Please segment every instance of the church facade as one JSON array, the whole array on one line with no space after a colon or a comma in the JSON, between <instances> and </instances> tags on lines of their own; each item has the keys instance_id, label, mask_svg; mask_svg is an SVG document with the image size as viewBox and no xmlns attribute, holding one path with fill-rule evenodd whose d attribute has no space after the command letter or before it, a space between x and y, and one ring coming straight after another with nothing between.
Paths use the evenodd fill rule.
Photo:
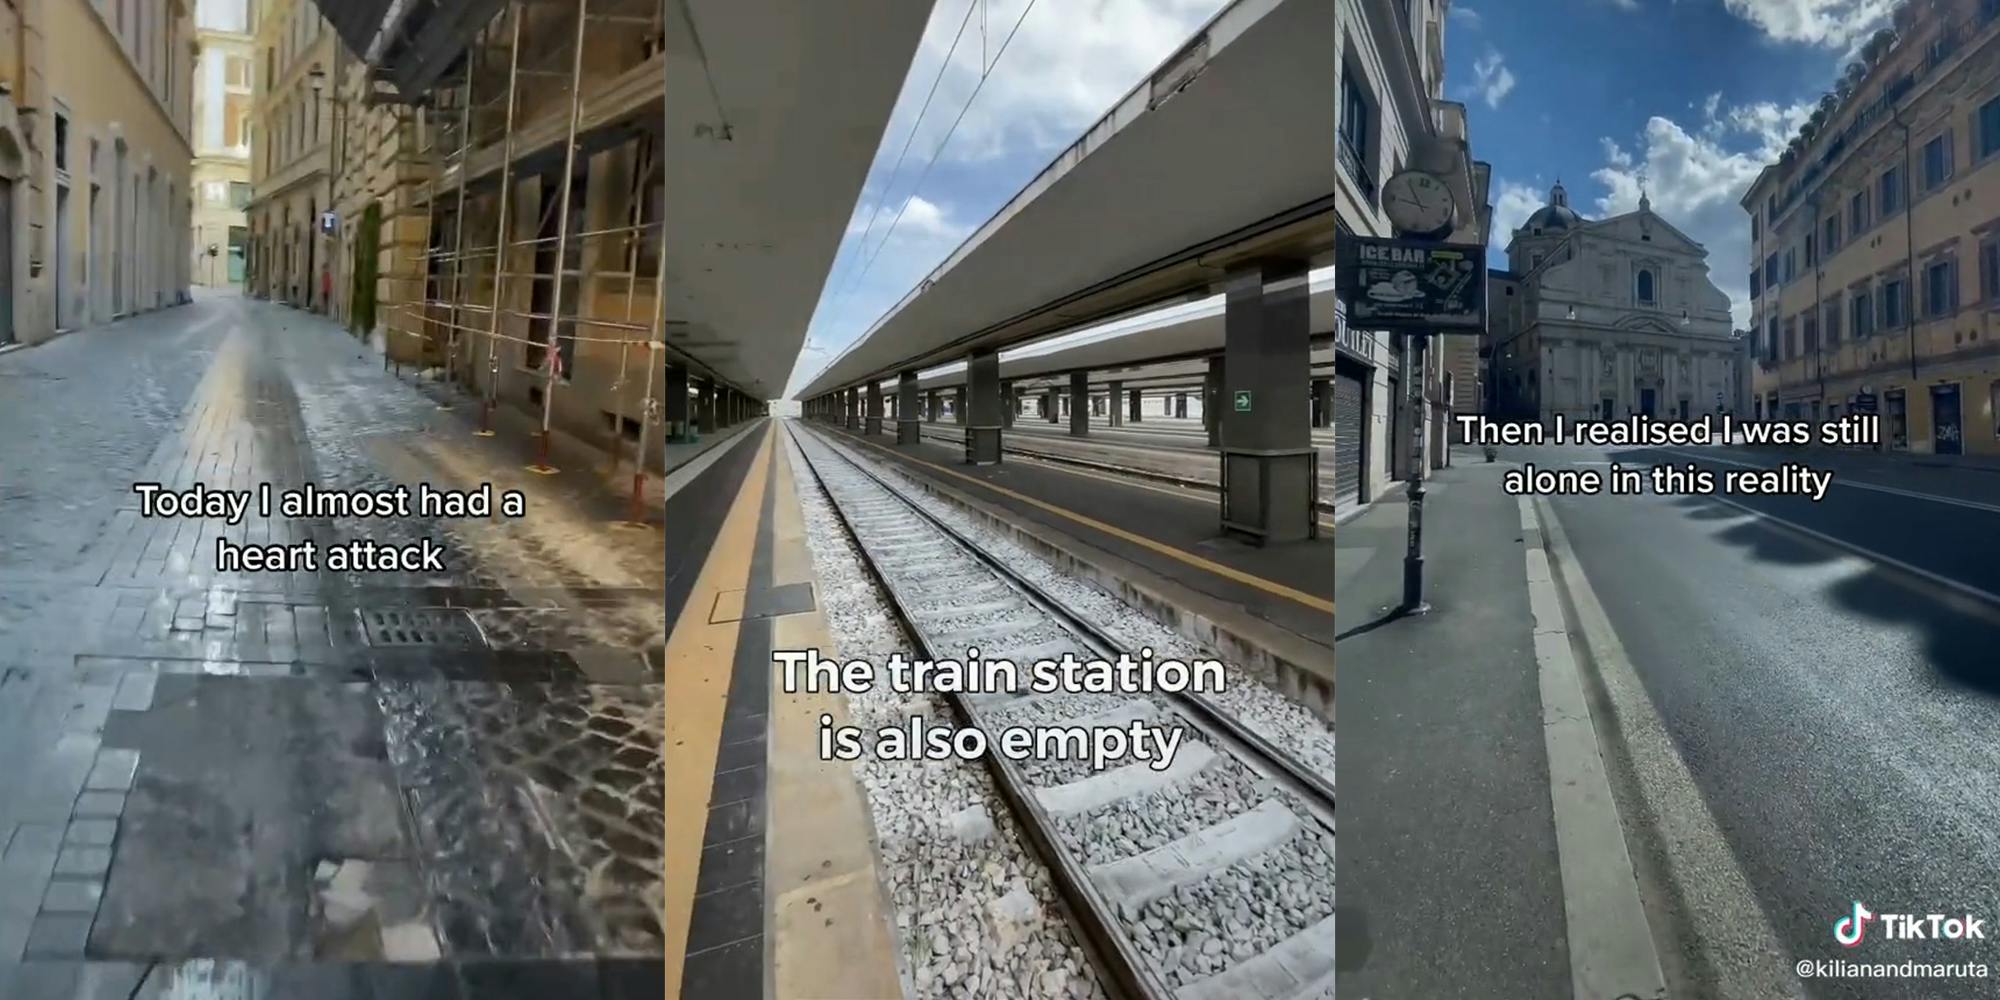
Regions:
<instances>
[{"instance_id":1,"label":"church facade","mask_svg":"<svg viewBox=\"0 0 2000 1000\"><path fill-rule=\"evenodd\" d=\"M1565 189L1557 182L1546 204L1514 231L1506 248L1510 269L1489 274L1489 332L1492 415L1506 419L1536 419L1547 425L1557 413L1571 419L1617 419L1637 414L1682 419L1718 412L1739 413L1742 357L1732 328L1729 299L1709 280L1706 250L1652 211L1649 199L1642 196L1638 210L1593 222L1571 209Z\"/></svg>"}]
</instances>

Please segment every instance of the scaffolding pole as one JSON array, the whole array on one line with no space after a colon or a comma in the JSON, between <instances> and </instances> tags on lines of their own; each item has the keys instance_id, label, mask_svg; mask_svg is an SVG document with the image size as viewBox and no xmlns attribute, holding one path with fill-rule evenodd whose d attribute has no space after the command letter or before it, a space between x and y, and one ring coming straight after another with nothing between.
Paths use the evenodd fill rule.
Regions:
<instances>
[{"instance_id":1,"label":"scaffolding pole","mask_svg":"<svg viewBox=\"0 0 2000 1000\"><path fill-rule=\"evenodd\" d=\"M449 384L454 384L458 366L457 351L463 266L463 240L465 224L465 204L467 188L464 176L464 164L469 151L471 110L473 105L473 84L477 69L477 55L484 52L487 28L482 27L475 40L475 47L465 60L465 84L460 117L459 179L455 212L455 231L452 264L451 327L448 333L445 380ZM440 408L449 408L449 403L441 403Z\"/></svg>"},{"instance_id":2,"label":"scaffolding pole","mask_svg":"<svg viewBox=\"0 0 2000 1000\"><path fill-rule=\"evenodd\" d=\"M483 398L479 436L493 436L492 415L497 402L499 364L498 359L498 331L503 280L501 274L505 268L507 239L510 210L514 136L513 121L516 107L522 3L517 0L511 7L511 35L501 178L498 199L498 228L495 242L496 252L488 331L489 367L486 389ZM462 186L467 183L465 165L461 164L459 181Z\"/></svg>"},{"instance_id":3,"label":"scaffolding pole","mask_svg":"<svg viewBox=\"0 0 2000 1000\"><path fill-rule=\"evenodd\" d=\"M552 413L556 384L561 366L561 317L563 301L563 277L568 241L568 228L582 96L581 79L588 15L588 0L578 0L575 46L571 63L570 107L565 144L564 166L560 187L557 224L558 228L555 268L557 273L552 291L547 351L544 361L547 373L543 398L540 455L537 464L529 468L541 474L551 474L558 470L549 464ZM579 294L583 286L579 278Z\"/></svg>"}]
</instances>

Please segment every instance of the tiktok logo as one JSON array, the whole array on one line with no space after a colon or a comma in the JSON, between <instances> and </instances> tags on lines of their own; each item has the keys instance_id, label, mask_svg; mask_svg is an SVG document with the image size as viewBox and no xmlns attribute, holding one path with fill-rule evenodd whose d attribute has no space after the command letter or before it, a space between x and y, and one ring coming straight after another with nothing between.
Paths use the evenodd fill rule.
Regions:
<instances>
[{"instance_id":1,"label":"tiktok logo","mask_svg":"<svg viewBox=\"0 0 2000 1000\"><path fill-rule=\"evenodd\" d=\"M1867 924L1875 919L1876 914L1869 910L1859 901L1854 901L1852 913L1834 922L1834 932L1836 939L1842 946L1850 948L1858 946L1863 940Z\"/></svg>"}]
</instances>

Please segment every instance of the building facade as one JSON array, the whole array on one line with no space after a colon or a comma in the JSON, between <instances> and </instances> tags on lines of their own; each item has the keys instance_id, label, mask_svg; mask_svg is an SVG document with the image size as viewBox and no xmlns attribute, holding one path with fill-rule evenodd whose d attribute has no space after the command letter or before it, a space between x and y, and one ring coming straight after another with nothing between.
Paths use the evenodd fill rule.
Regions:
<instances>
[{"instance_id":1,"label":"building facade","mask_svg":"<svg viewBox=\"0 0 2000 1000\"><path fill-rule=\"evenodd\" d=\"M1906 5L1829 92L1780 162L1767 166L1743 198L1756 254L1751 283L1755 367L1753 411L1763 417L1816 420L1869 410L1881 415L1882 450L1940 454L2000 455L2000 4L1990 0L1944 0Z\"/></svg>"},{"instance_id":2,"label":"building facade","mask_svg":"<svg viewBox=\"0 0 2000 1000\"><path fill-rule=\"evenodd\" d=\"M333 283L331 235L320 224L332 201L333 103L325 89L339 51L339 42L310 0L252 0L253 43L250 176L253 191L246 212L249 234L248 292L259 297L325 312Z\"/></svg>"},{"instance_id":3,"label":"building facade","mask_svg":"<svg viewBox=\"0 0 2000 1000\"><path fill-rule=\"evenodd\" d=\"M1636 211L1592 222L1571 208L1565 188L1557 182L1545 204L1512 233L1506 250L1511 269L1489 276L1489 331L1494 413L1511 419L1617 419L1634 415L1688 419L1710 413L1739 413L1740 362L1727 296L1710 281L1704 248L1652 211L1649 199L1642 195Z\"/></svg>"},{"instance_id":4,"label":"building facade","mask_svg":"<svg viewBox=\"0 0 2000 1000\"><path fill-rule=\"evenodd\" d=\"M253 64L255 52L250 0L197 0L195 21L198 52L192 89L194 153L192 188L194 193L191 272L193 284L210 287L240 287L246 273L248 248L247 207L251 198L250 139Z\"/></svg>"},{"instance_id":5,"label":"building facade","mask_svg":"<svg viewBox=\"0 0 2000 1000\"><path fill-rule=\"evenodd\" d=\"M1335 199L1337 238L1395 236L1381 205L1381 183L1403 169L1421 167L1448 180L1458 204L1458 226L1447 242L1482 246L1491 211L1486 201L1490 170L1470 158L1464 106L1444 99L1443 31L1450 0L1339 0L1332 51L1338 88ZM1337 299L1333 416L1337 505L1372 502L1394 480L1406 476L1413 420L1403 359L1409 347L1406 337L1348 328L1344 303ZM1478 335L1434 336L1426 358L1427 462L1435 468L1447 460L1446 435L1451 410L1480 405Z\"/></svg>"},{"instance_id":6,"label":"building facade","mask_svg":"<svg viewBox=\"0 0 2000 1000\"><path fill-rule=\"evenodd\" d=\"M19 0L0 6L0 171L0 344L40 342L60 332L187 301L189 208L192 17L182 0Z\"/></svg>"}]
</instances>

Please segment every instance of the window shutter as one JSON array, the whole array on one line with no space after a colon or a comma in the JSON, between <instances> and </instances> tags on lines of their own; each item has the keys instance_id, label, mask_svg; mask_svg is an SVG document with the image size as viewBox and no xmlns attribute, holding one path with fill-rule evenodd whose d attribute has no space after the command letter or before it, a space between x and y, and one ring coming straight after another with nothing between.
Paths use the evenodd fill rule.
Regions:
<instances>
[{"instance_id":1,"label":"window shutter","mask_svg":"<svg viewBox=\"0 0 2000 1000\"><path fill-rule=\"evenodd\" d=\"M1959 306L1959 274L1955 257L1948 261L1946 270L1948 295L1947 300L1947 312L1955 312Z\"/></svg>"}]
</instances>

